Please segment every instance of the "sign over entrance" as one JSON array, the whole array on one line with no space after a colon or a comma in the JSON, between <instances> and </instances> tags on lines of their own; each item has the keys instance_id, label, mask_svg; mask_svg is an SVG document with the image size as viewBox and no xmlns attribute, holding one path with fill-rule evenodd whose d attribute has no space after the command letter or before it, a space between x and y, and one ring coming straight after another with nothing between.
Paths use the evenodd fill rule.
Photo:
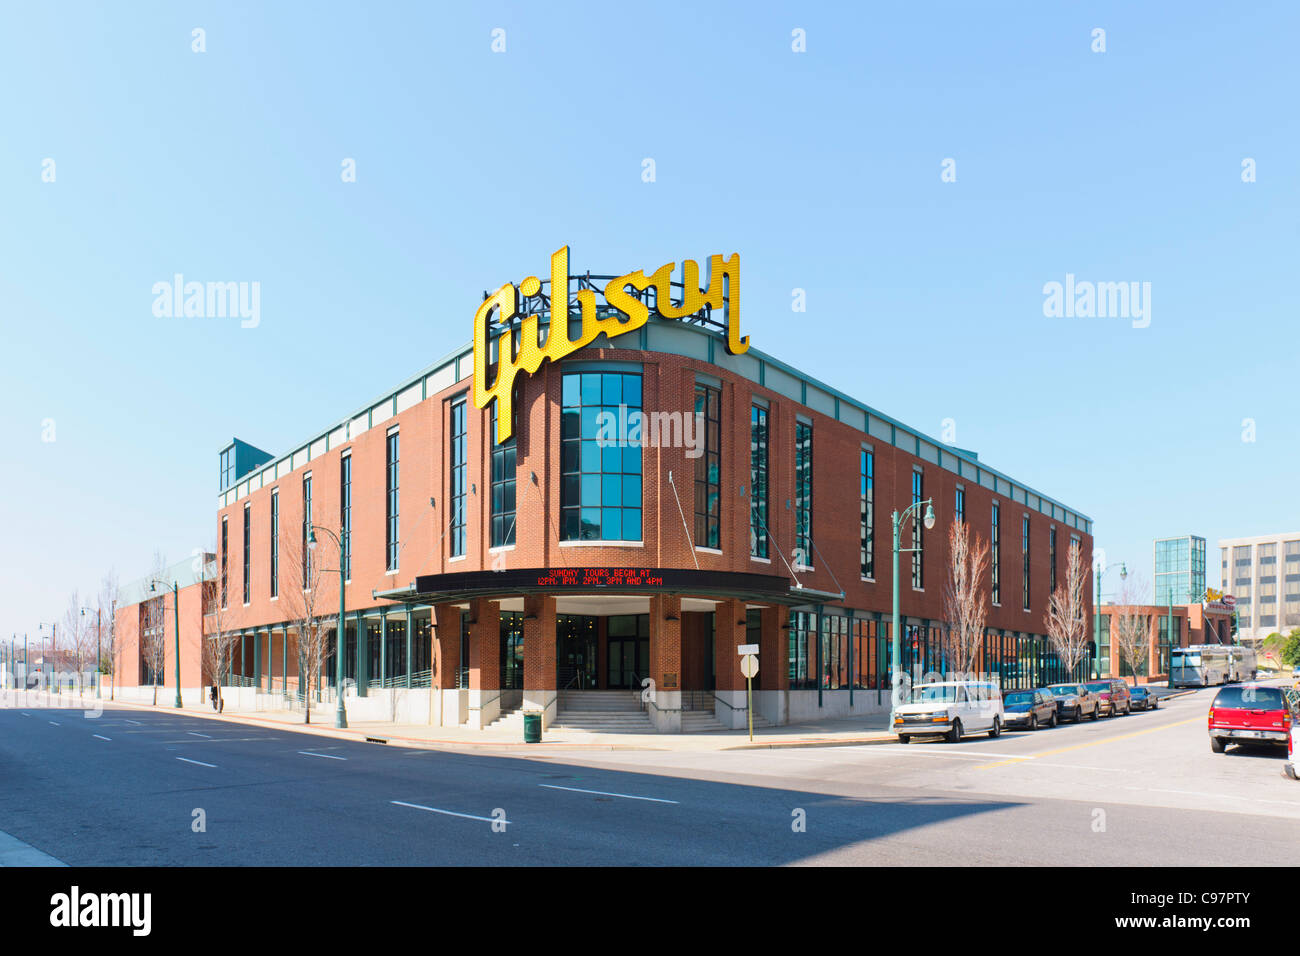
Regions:
<instances>
[{"instance_id":1,"label":"sign over entrance","mask_svg":"<svg viewBox=\"0 0 1300 956\"><path fill-rule=\"evenodd\" d=\"M652 312L665 319L685 319L713 309L725 310L727 351L736 356L749 349L748 337L739 335L739 254L710 256L708 287L700 288L699 265L693 260L683 260L680 300L673 299L673 262L663 265L648 277L642 269L610 280L602 289L606 308L598 309L594 288L578 288L576 317L569 311L569 249L565 245L551 256L549 303L539 296L543 282L536 276L528 276L517 286L508 282L486 298L475 314L473 338L474 359L473 402L480 409L495 399L498 443L512 436L512 394L517 374L533 375L545 360L557 361L591 344L601 333L613 338L642 328ZM521 316L516 343L514 317L519 314L521 298L545 305L537 312ZM493 322L503 328L495 338L497 362L493 381L488 383ZM542 311L552 314L543 343L540 325ZM572 319L581 320L576 337L572 337ZM554 321L555 314L563 314L567 321Z\"/></svg>"}]
</instances>

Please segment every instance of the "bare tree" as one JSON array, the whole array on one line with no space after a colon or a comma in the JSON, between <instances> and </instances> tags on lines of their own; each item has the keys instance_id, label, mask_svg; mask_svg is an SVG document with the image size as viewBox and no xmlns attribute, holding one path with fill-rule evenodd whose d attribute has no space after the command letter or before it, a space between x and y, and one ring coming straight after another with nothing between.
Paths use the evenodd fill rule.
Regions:
<instances>
[{"instance_id":1,"label":"bare tree","mask_svg":"<svg viewBox=\"0 0 1300 956\"><path fill-rule=\"evenodd\" d=\"M1085 586L1087 571L1083 563L1079 541L1072 541L1069 547L1065 579L1050 596L1047 620L1048 641L1073 680L1075 670L1086 654L1088 638L1088 628L1085 620L1086 602Z\"/></svg>"},{"instance_id":2,"label":"bare tree","mask_svg":"<svg viewBox=\"0 0 1300 956\"><path fill-rule=\"evenodd\" d=\"M972 541L969 526L963 521L953 520L949 533L949 567L944 583L943 598L945 614L948 624L941 637L943 649L951 671L961 674L968 674L974 671L983 641L989 606L989 594L984 584L988 572L990 551L988 541L977 533Z\"/></svg>"},{"instance_id":3,"label":"bare tree","mask_svg":"<svg viewBox=\"0 0 1300 956\"><path fill-rule=\"evenodd\" d=\"M204 578L201 587L203 606L204 637L203 642L203 659L204 669L217 689L217 696L214 703L219 712L224 709L221 688L221 678L229 668L240 639L240 633L231 626L232 620L230 613L217 598L217 582L206 580L207 563L205 559Z\"/></svg>"},{"instance_id":4,"label":"bare tree","mask_svg":"<svg viewBox=\"0 0 1300 956\"><path fill-rule=\"evenodd\" d=\"M115 570L110 570L102 579L97 601L102 623L98 637L98 648L102 657L107 659L109 672L112 676L111 691L111 699L115 698L115 682L117 671L117 658L119 651L116 632L115 614L119 598L118 578Z\"/></svg>"},{"instance_id":5,"label":"bare tree","mask_svg":"<svg viewBox=\"0 0 1300 956\"><path fill-rule=\"evenodd\" d=\"M84 692L84 677L95 657L95 651L98 634L95 619L89 615L89 609L84 606L79 591L74 590L65 611L63 623L63 633L69 653L64 658L65 665L70 660L75 669L76 685L79 693Z\"/></svg>"},{"instance_id":6,"label":"bare tree","mask_svg":"<svg viewBox=\"0 0 1300 956\"><path fill-rule=\"evenodd\" d=\"M162 680L165 667L166 647L166 622L165 591L147 600L145 607L145 617L140 637L140 656L149 668L153 690L153 703L156 707L158 688ZM151 578L156 588L164 582L167 565L160 551L155 553Z\"/></svg>"},{"instance_id":7,"label":"bare tree","mask_svg":"<svg viewBox=\"0 0 1300 956\"><path fill-rule=\"evenodd\" d=\"M1139 612L1138 606L1146 600L1146 590L1145 583L1139 574L1135 573L1125 577L1116 611L1115 643L1120 659L1120 673L1123 677L1123 664L1128 663L1131 676L1136 679L1139 664L1146 662L1151 621L1150 615Z\"/></svg>"},{"instance_id":8,"label":"bare tree","mask_svg":"<svg viewBox=\"0 0 1300 956\"><path fill-rule=\"evenodd\" d=\"M279 590L281 606L290 627L296 630L299 674L298 689L303 698L305 710L305 723L310 723L312 675L322 674L324 663L329 653L329 628L338 620L329 610L338 606L337 586L331 586L331 581L337 581L337 550L328 547L317 550L334 551L332 558L304 546L302 528L280 533L280 551L283 556L285 573ZM322 535L322 541L333 543L329 535Z\"/></svg>"}]
</instances>

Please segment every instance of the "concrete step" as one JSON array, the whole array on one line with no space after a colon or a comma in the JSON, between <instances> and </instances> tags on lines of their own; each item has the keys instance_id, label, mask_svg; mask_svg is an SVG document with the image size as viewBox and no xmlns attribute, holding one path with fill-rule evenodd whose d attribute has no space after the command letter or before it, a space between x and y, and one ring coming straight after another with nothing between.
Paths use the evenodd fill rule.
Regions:
<instances>
[{"instance_id":1,"label":"concrete step","mask_svg":"<svg viewBox=\"0 0 1300 956\"><path fill-rule=\"evenodd\" d=\"M647 715L639 709L632 713L618 711L614 712L585 711L580 713L565 710L558 715L552 728L563 730L578 730L596 733L610 732L639 733L653 733L654 729Z\"/></svg>"},{"instance_id":2,"label":"concrete step","mask_svg":"<svg viewBox=\"0 0 1300 956\"><path fill-rule=\"evenodd\" d=\"M615 692L609 695L599 692L587 692L581 694L567 695L560 702L560 707L563 712L642 712L639 699L630 692Z\"/></svg>"}]
</instances>

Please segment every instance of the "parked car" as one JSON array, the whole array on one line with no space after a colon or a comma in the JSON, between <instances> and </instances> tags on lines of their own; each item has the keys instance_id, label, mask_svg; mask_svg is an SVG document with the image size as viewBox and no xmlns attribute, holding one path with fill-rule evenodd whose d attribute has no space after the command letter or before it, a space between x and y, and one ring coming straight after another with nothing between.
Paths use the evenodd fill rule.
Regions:
<instances>
[{"instance_id":1,"label":"parked car","mask_svg":"<svg viewBox=\"0 0 1300 956\"><path fill-rule=\"evenodd\" d=\"M1119 715L1126 715L1131 712L1131 693L1127 682L1117 679L1107 679L1086 683L1087 688L1097 694L1100 704L1100 711L1103 716L1113 717Z\"/></svg>"},{"instance_id":2,"label":"parked car","mask_svg":"<svg viewBox=\"0 0 1300 956\"><path fill-rule=\"evenodd\" d=\"M1208 712L1207 726L1212 752L1223 753L1228 743L1268 743L1288 747L1296 715L1294 707L1282 688L1252 684L1228 686L1218 692Z\"/></svg>"},{"instance_id":3,"label":"parked car","mask_svg":"<svg viewBox=\"0 0 1300 956\"><path fill-rule=\"evenodd\" d=\"M1083 684L1064 683L1051 685L1047 688L1056 699L1059 720L1077 722L1085 716L1096 721L1100 710L1098 697Z\"/></svg>"},{"instance_id":4,"label":"parked car","mask_svg":"<svg viewBox=\"0 0 1300 956\"><path fill-rule=\"evenodd\" d=\"M950 681L922 684L913 687L909 701L895 708L892 723L900 742L907 744L913 736L943 734L951 743L970 733L987 732L990 737L998 737L1002 730L1004 715L1001 696L995 684L975 681Z\"/></svg>"},{"instance_id":5,"label":"parked car","mask_svg":"<svg viewBox=\"0 0 1300 956\"><path fill-rule=\"evenodd\" d=\"M1131 704L1132 710L1145 710L1158 709L1160 698L1146 687L1136 686L1130 689Z\"/></svg>"},{"instance_id":6,"label":"parked car","mask_svg":"<svg viewBox=\"0 0 1300 956\"><path fill-rule=\"evenodd\" d=\"M1296 762L1296 739L1300 732L1300 721L1293 720L1287 744L1288 749L1287 760L1284 766L1284 774L1293 780L1300 780L1300 775L1297 771Z\"/></svg>"},{"instance_id":7,"label":"parked car","mask_svg":"<svg viewBox=\"0 0 1300 956\"><path fill-rule=\"evenodd\" d=\"M1003 725L1008 728L1022 726L1032 731L1044 725L1054 728L1058 721L1058 710L1055 696L1047 689L1008 691L1003 696Z\"/></svg>"}]
</instances>

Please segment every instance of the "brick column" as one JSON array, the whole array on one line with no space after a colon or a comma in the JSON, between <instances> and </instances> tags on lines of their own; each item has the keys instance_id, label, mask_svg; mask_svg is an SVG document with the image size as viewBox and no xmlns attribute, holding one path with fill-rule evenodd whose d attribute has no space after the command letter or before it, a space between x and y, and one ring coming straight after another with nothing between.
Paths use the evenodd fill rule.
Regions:
<instances>
[{"instance_id":1,"label":"brick column","mask_svg":"<svg viewBox=\"0 0 1300 956\"><path fill-rule=\"evenodd\" d=\"M482 598L472 601L469 649L469 683L468 706L471 725L481 729L495 720L500 710L500 611L498 602Z\"/></svg>"},{"instance_id":2,"label":"brick column","mask_svg":"<svg viewBox=\"0 0 1300 956\"><path fill-rule=\"evenodd\" d=\"M435 723L444 726L457 726L462 722L460 700L463 693L456 689L457 676L460 666L460 621L461 609L451 604L436 604L432 610L434 669L431 691L436 713Z\"/></svg>"},{"instance_id":3,"label":"brick column","mask_svg":"<svg viewBox=\"0 0 1300 956\"><path fill-rule=\"evenodd\" d=\"M558 686L555 598L548 595L534 595L525 597L523 629L524 653L524 680L523 711L541 712L543 729L553 723L558 711Z\"/></svg>"},{"instance_id":4,"label":"brick column","mask_svg":"<svg viewBox=\"0 0 1300 956\"><path fill-rule=\"evenodd\" d=\"M789 621L789 607L779 605L761 609L760 664L758 677L755 682L754 701L755 715L761 715L774 725L788 724L788 649L789 631L785 628Z\"/></svg>"},{"instance_id":5,"label":"brick column","mask_svg":"<svg viewBox=\"0 0 1300 956\"><path fill-rule=\"evenodd\" d=\"M650 600L649 617L649 639L650 675L654 682L654 698L650 703L649 716L659 732L681 733L681 598L673 595L653 595Z\"/></svg>"},{"instance_id":6,"label":"brick column","mask_svg":"<svg viewBox=\"0 0 1300 956\"><path fill-rule=\"evenodd\" d=\"M747 642L746 607L743 601L729 600L718 603L715 608L715 656L716 696L722 702L715 705L715 713L718 720L728 727L737 728L747 726L747 681L741 672L738 648ZM753 686L756 691L759 687L757 675ZM760 676L763 669L760 665Z\"/></svg>"}]
</instances>

